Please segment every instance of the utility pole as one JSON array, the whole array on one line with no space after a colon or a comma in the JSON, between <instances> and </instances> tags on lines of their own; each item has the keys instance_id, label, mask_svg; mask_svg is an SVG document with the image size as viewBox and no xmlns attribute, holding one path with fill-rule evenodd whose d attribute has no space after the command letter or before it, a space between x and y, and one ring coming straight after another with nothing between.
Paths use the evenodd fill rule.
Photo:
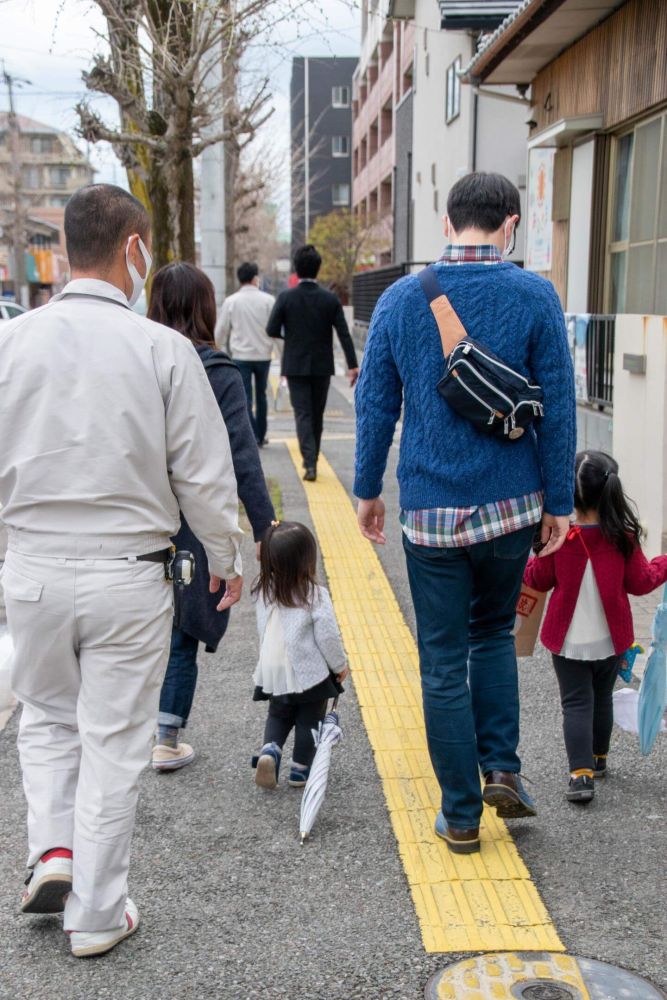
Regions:
<instances>
[{"instance_id":1,"label":"utility pole","mask_svg":"<svg viewBox=\"0 0 667 1000\"><path fill-rule=\"evenodd\" d=\"M16 301L23 305L28 306L28 291L25 278L26 221L23 202L20 145L20 130L18 118L15 110L13 88L15 83L29 81L19 81L8 73L3 62L2 67L2 74L8 93L9 103L8 126L11 144L11 168L14 206L13 207L12 242L14 261L14 286Z\"/></svg>"},{"instance_id":2,"label":"utility pole","mask_svg":"<svg viewBox=\"0 0 667 1000\"><path fill-rule=\"evenodd\" d=\"M225 163L224 143L217 143L206 148L201 157L200 202L201 265L214 285L217 307L221 305L226 293L226 254ZM219 59L215 61L208 74L207 85L214 102L221 102L223 78L224 43L220 42ZM224 125L224 108L203 133L217 133Z\"/></svg>"}]
</instances>

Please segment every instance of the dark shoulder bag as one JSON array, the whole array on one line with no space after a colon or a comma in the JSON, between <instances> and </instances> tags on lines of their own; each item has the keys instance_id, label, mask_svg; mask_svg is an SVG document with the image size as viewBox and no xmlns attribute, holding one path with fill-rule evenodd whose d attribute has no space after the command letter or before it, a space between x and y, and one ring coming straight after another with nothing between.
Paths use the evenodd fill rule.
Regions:
<instances>
[{"instance_id":1,"label":"dark shoulder bag","mask_svg":"<svg viewBox=\"0 0 667 1000\"><path fill-rule=\"evenodd\" d=\"M531 384L525 377L504 363L492 352L469 336L447 297L441 290L434 268L430 265L419 273L418 278L439 330L445 361L445 373L437 385L438 391L455 412L469 420L479 431L511 441L519 439L531 423L543 416L543 393L540 386Z\"/></svg>"}]
</instances>

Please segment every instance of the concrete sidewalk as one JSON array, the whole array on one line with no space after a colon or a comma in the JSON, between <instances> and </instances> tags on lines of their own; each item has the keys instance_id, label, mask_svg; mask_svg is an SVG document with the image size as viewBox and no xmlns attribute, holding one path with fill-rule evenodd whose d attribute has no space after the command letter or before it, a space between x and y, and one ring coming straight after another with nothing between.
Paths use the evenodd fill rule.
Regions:
<instances>
[{"instance_id":1,"label":"concrete sidewalk","mask_svg":"<svg viewBox=\"0 0 667 1000\"><path fill-rule=\"evenodd\" d=\"M25 860L24 803L15 748L16 716L0 736L0 842L0 999L5 1000L147 1000L421 1000L428 976L460 955L426 953L405 872L387 812L383 789L352 684L340 702L346 742L335 750L328 794L311 844L301 849L297 837L300 794L282 783L274 794L255 788L248 760L261 741L265 707L250 700L257 645L253 610L247 598L233 611L230 628L216 656L200 655L200 681L187 738L199 752L195 764L175 774L143 774L129 891L141 909L143 925L138 934L102 960L72 960L58 917L24 917L17 912ZM589 808L576 808L563 799L566 770L555 676L545 653L520 663L523 759L539 809L538 819L510 824L511 835L565 944L571 952L624 965L665 987L664 894L665 807L663 777L667 763L667 738L659 741L650 759L640 758L635 736L614 732L609 778ZM269 447L261 451L265 471L286 518L312 524L306 493L282 440L294 437L292 415L272 414ZM414 622L401 547L395 472L397 450L392 448L386 482L388 545L376 553L413 637ZM353 461L353 416L348 393L332 390L323 449L340 482L350 493ZM247 587L255 573L253 545L248 537L244 543ZM652 607L646 603L638 631L651 621Z\"/></svg>"}]
</instances>

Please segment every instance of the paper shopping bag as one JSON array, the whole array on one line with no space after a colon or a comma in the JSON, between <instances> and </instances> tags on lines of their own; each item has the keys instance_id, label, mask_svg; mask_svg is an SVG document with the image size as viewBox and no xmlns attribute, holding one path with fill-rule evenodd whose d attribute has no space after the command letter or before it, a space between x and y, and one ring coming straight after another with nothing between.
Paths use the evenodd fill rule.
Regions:
<instances>
[{"instance_id":1,"label":"paper shopping bag","mask_svg":"<svg viewBox=\"0 0 667 1000\"><path fill-rule=\"evenodd\" d=\"M547 594L543 592L539 592L523 584L517 605L514 632L515 637L516 653L517 657L533 656L537 638L545 607Z\"/></svg>"}]
</instances>

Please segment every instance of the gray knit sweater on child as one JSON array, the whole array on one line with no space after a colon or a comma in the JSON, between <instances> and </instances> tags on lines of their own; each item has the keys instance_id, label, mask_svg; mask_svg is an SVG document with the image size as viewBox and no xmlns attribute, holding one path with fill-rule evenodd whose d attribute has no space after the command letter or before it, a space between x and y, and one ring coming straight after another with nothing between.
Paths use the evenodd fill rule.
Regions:
<instances>
[{"instance_id":1,"label":"gray knit sweater on child","mask_svg":"<svg viewBox=\"0 0 667 1000\"><path fill-rule=\"evenodd\" d=\"M330 673L336 674L342 671L346 664L346 656L329 593L323 586L316 586L312 606L308 608L289 608L278 606L289 661L303 690L307 690L325 680ZM256 601L256 611L258 632L261 645L269 615L274 605L266 604L260 593Z\"/></svg>"}]
</instances>

